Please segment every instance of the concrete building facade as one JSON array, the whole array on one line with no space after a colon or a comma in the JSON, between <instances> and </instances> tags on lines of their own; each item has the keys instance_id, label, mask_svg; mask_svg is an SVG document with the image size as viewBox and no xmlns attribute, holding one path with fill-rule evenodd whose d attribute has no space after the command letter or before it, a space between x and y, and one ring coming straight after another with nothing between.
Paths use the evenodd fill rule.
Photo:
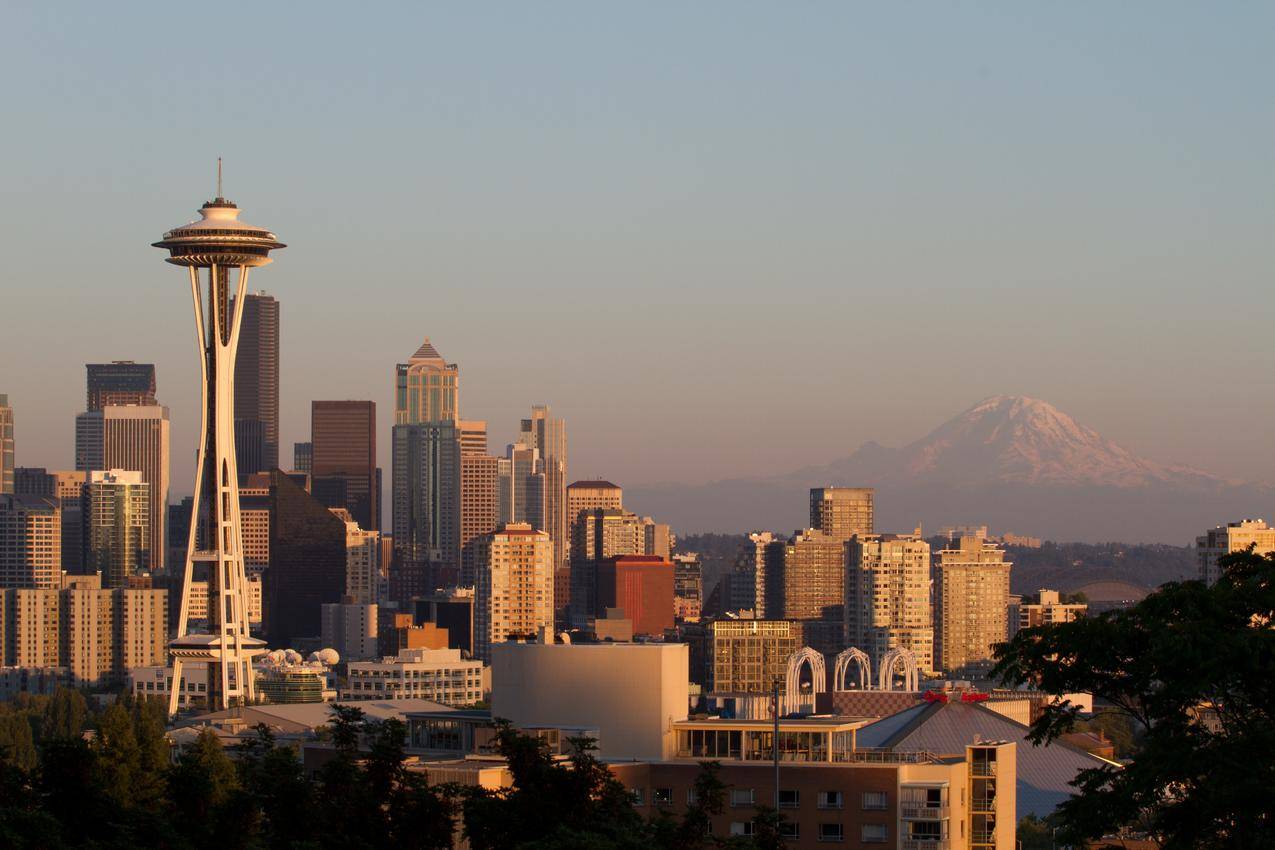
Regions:
<instances>
[{"instance_id":1,"label":"concrete building facade","mask_svg":"<svg viewBox=\"0 0 1275 850\"><path fill-rule=\"evenodd\" d=\"M933 652L934 636L930 592L931 554L929 544L918 535L857 535L847 543L845 606L847 643L868 653L874 670L878 670L887 652L897 647L911 651L921 672L935 671Z\"/></svg>"},{"instance_id":2,"label":"concrete building facade","mask_svg":"<svg viewBox=\"0 0 1275 850\"><path fill-rule=\"evenodd\" d=\"M874 490L870 488L826 487L810 489L810 527L831 536L846 540L855 535L873 534L874 528Z\"/></svg>"},{"instance_id":3,"label":"concrete building facade","mask_svg":"<svg viewBox=\"0 0 1275 850\"><path fill-rule=\"evenodd\" d=\"M112 469L89 472L86 490L87 562L90 571L100 573L104 585L109 588L127 586L129 578L154 569L153 554L147 547L155 537L149 532L152 518L150 486L139 472Z\"/></svg>"},{"instance_id":4,"label":"concrete building facade","mask_svg":"<svg viewBox=\"0 0 1275 850\"><path fill-rule=\"evenodd\" d=\"M933 601L936 667L952 677L965 678L984 674L993 666L992 648L1008 638L1008 615L1011 563L1005 560L1005 552L1001 547L982 538L963 536L956 543L934 554Z\"/></svg>"},{"instance_id":5,"label":"concrete building facade","mask_svg":"<svg viewBox=\"0 0 1275 850\"><path fill-rule=\"evenodd\" d=\"M1245 519L1211 529L1197 539L1196 544L1200 579L1209 585L1215 583L1221 575L1218 559L1224 555L1246 549L1252 545L1257 554L1275 553L1275 529L1261 519Z\"/></svg>"},{"instance_id":6,"label":"concrete building facade","mask_svg":"<svg viewBox=\"0 0 1275 850\"><path fill-rule=\"evenodd\" d=\"M475 591L474 620L474 656L485 661L490 661L493 645L503 643L512 636L537 635L543 628L553 628L553 599L554 560L552 540L546 532L535 529L528 523L509 523L495 531L477 538L477 562L479 566Z\"/></svg>"},{"instance_id":7,"label":"concrete building facade","mask_svg":"<svg viewBox=\"0 0 1275 850\"><path fill-rule=\"evenodd\" d=\"M58 588L61 582L62 548L61 515L54 502L48 499L3 493L0 497L0 588Z\"/></svg>"}]
</instances>

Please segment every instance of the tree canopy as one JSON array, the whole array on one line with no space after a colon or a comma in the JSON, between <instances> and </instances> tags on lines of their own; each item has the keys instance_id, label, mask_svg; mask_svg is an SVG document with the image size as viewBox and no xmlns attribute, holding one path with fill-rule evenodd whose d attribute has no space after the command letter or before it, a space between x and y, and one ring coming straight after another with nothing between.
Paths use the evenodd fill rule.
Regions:
<instances>
[{"instance_id":1,"label":"tree canopy","mask_svg":"<svg viewBox=\"0 0 1275 850\"><path fill-rule=\"evenodd\" d=\"M1065 623L1023 630L999 649L995 675L1011 685L1028 684L1050 694L1086 692L1133 723L1137 745L1132 762L1124 767L1101 765L1081 772L1074 783L1078 792L1058 810L1059 840L1077 844L1125 829L1149 834L1167 849L1270 847L1275 829L1275 557L1247 551L1221 558L1222 576L1212 587L1195 580L1165 585L1133 607ZM1047 707L1031 729L1034 742L1047 743L1076 727L1078 707L1062 703Z\"/></svg>"}]
</instances>

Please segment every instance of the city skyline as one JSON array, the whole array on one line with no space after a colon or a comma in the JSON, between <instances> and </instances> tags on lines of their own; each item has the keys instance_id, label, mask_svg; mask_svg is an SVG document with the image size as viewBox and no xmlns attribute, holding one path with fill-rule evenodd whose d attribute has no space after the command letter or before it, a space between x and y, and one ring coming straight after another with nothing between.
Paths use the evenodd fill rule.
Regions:
<instances>
[{"instance_id":1,"label":"city skyline","mask_svg":"<svg viewBox=\"0 0 1275 850\"><path fill-rule=\"evenodd\" d=\"M125 9L122 42L96 43L91 13L62 21L53 10L16 10L11 32L30 34L2 60L33 82L14 93L13 116L34 132L14 139L3 224L13 237L12 287L0 320L0 356L25 365L4 378L17 423L18 465L70 469L68 439L84 363L126 359L157 364L161 387L190 388L196 380L186 329L168 320L182 296L140 257L146 223L185 213L191 198L209 194L215 156L227 156L227 189L292 238L295 260L264 285L281 303L281 446L304 440L311 399L375 400L381 413L379 466L388 470L389 365L428 334L467 374L463 417L490 421L493 447L512 441L527 407L546 403L572 424L572 478L605 477L630 485L774 474L847 456L867 439L900 446L978 398L1015 393L1045 398L1140 454L1248 479L1275 480L1275 458L1262 451L1275 403L1219 376L1273 368L1260 326L1275 297L1264 283L1273 123L1261 104L1258 33L1268 31L1268 9L1219 18L1198 10L1130 5L1094 19L1051 9L1011 16L934 9L919 28L904 13L825 9L777 20L751 8L727 24L701 10L679 13L679 27L579 10L570 29L554 13L468 11L406 21L399 34L314 16L305 48L286 43L263 76L233 60L257 44L228 38L227 75L186 68ZM158 78L200 92L268 87L286 96L244 107L264 130L221 150L190 148L187 119L141 113L122 91L148 103ZM802 411L802 437L754 452L774 423L744 413L758 385L775 387ZM118 210L75 255L47 264L59 229L47 223L88 203ZM198 394L170 389L176 483L190 481ZM892 339L891 323L850 323L861 312L908 316L915 343L875 357ZM54 70L33 47L54 30L80 60ZM338 46L345 41L387 43L352 77ZM1200 320L1223 301L1239 305L1223 334L1199 336ZM807 45L784 65L754 61L774 38ZM65 133L50 101L102 125L96 134ZM430 49L407 51L404 33L425 31ZM117 92L84 85L90 75L114 75ZM230 115L243 101L216 97L210 111ZM359 302L337 301L350 278L359 280ZM62 333L51 351L39 331L55 321ZM493 51L466 58L446 41ZM642 375L615 383L616 367L628 364ZM661 44L658 61L628 44ZM527 357L528 323L544 325ZM539 62L546 41L559 49L555 62ZM1125 55L1136 36L1143 61Z\"/></svg>"}]
</instances>

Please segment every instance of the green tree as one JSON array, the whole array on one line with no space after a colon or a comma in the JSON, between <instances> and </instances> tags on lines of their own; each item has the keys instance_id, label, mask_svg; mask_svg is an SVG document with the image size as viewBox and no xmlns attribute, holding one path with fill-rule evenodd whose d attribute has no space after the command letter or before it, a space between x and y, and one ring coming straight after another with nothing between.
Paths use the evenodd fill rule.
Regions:
<instances>
[{"instance_id":1,"label":"green tree","mask_svg":"<svg viewBox=\"0 0 1275 850\"><path fill-rule=\"evenodd\" d=\"M255 831L253 816L244 816L243 808L247 803L237 795L240 787L236 768L226 754L218 737L210 729L204 729L168 773L167 791L174 823L192 845L199 847L225 847Z\"/></svg>"},{"instance_id":2,"label":"green tree","mask_svg":"<svg viewBox=\"0 0 1275 850\"><path fill-rule=\"evenodd\" d=\"M301 763L293 749L278 745L271 730L263 723L255 727L255 736L240 744L237 764L242 792L257 805L260 812L262 843L271 847L297 847L313 841L316 819L314 786L306 777Z\"/></svg>"},{"instance_id":3,"label":"green tree","mask_svg":"<svg viewBox=\"0 0 1275 850\"><path fill-rule=\"evenodd\" d=\"M1017 826L1016 836L1019 850L1055 850L1053 827L1044 820L1037 818L1034 814L1030 814L1020 820Z\"/></svg>"},{"instance_id":4,"label":"green tree","mask_svg":"<svg viewBox=\"0 0 1275 850\"><path fill-rule=\"evenodd\" d=\"M28 772L35 768L37 763L37 755L29 717L25 712L15 710L0 714L0 764L7 764Z\"/></svg>"},{"instance_id":5,"label":"green tree","mask_svg":"<svg viewBox=\"0 0 1275 850\"><path fill-rule=\"evenodd\" d=\"M1224 556L1222 578L1210 588L1197 581L1167 584L1135 606L1067 623L1025 630L998 649L997 677L1013 685L1029 684L1051 694L1089 692L1132 721L1142 742L1134 763L1121 768L1105 765L1081 771L1074 783L1078 793L1058 808L1059 841L1074 844L1122 829L1145 830L1167 850L1270 847L1275 821L1275 594L1275 555L1258 556L1251 551ZM1047 743L1075 727L1077 707L1067 704L1049 705L1031 728L1033 741Z\"/></svg>"},{"instance_id":6,"label":"green tree","mask_svg":"<svg viewBox=\"0 0 1275 850\"><path fill-rule=\"evenodd\" d=\"M77 738L83 733L88 715L88 707L83 694L75 690L59 687L52 696L44 712L40 728L40 740L52 738Z\"/></svg>"}]
</instances>

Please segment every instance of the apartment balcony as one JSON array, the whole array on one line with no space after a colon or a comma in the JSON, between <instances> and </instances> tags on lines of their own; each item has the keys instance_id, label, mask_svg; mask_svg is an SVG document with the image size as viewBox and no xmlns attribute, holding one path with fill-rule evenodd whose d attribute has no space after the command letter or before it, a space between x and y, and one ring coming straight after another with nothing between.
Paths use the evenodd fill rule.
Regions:
<instances>
[{"instance_id":1,"label":"apartment balcony","mask_svg":"<svg viewBox=\"0 0 1275 850\"><path fill-rule=\"evenodd\" d=\"M941 820L950 818L950 806L945 804L941 805L931 805L920 803L911 803L904 801L901 805L901 818L905 820Z\"/></svg>"},{"instance_id":2,"label":"apartment balcony","mask_svg":"<svg viewBox=\"0 0 1275 850\"><path fill-rule=\"evenodd\" d=\"M997 774L997 761L987 761L975 759L971 764L971 774L976 777L995 777Z\"/></svg>"},{"instance_id":3,"label":"apartment balcony","mask_svg":"<svg viewBox=\"0 0 1275 850\"><path fill-rule=\"evenodd\" d=\"M903 838L901 842L901 850L951 850L951 843L949 839L943 838Z\"/></svg>"}]
</instances>

